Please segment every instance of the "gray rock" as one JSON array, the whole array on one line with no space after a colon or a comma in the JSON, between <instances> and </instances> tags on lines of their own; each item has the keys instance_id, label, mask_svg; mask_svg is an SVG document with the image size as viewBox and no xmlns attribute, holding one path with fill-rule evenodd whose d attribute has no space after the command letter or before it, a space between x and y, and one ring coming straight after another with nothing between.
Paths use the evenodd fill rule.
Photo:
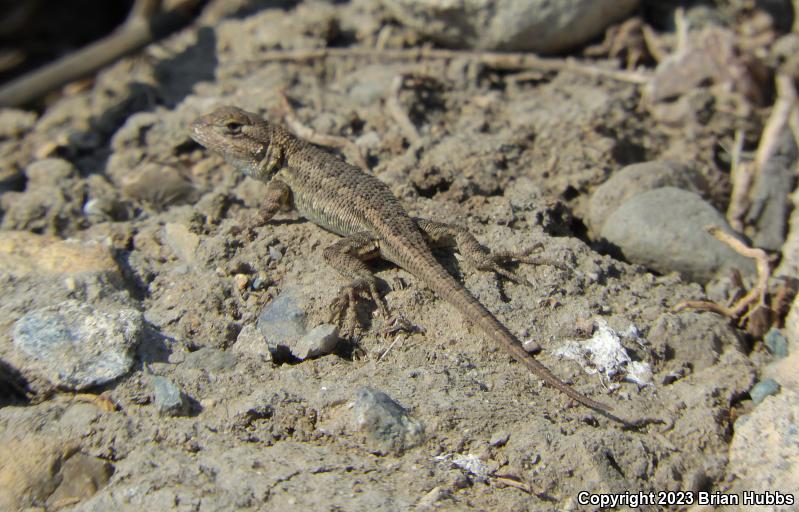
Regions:
<instances>
[{"instance_id":1,"label":"gray rock","mask_svg":"<svg viewBox=\"0 0 799 512\"><path fill-rule=\"evenodd\" d=\"M13 331L13 342L32 370L59 387L78 390L107 383L127 373L132 365L134 349L138 343L143 326L142 314L135 309L106 306L97 307L69 299L56 305L31 311L16 321Z\"/></svg>"},{"instance_id":2,"label":"gray rock","mask_svg":"<svg viewBox=\"0 0 799 512\"><path fill-rule=\"evenodd\" d=\"M329 324L321 324L315 327L290 348L293 355L301 360L317 357L331 353L335 348L338 341L338 329L335 325Z\"/></svg>"},{"instance_id":3,"label":"gray rock","mask_svg":"<svg viewBox=\"0 0 799 512\"><path fill-rule=\"evenodd\" d=\"M626 259L662 273L677 271L690 280L705 283L712 279L719 271L735 266L745 274L753 274L754 262L741 256L706 232L706 226L715 225L728 232L732 232L723 216L699 196L691 192L671 187L665 187L649 191L634 197L623 203L606 221L600 233L602 238L619 248Z\"/></svg>"},{"instance_id":4,"label":"gray rock","mask_svg":"<svg viewBox=\"0 0 799 512\"><path fill-rule=\"evenodd\" d=\"M779 329L772 327L766 334L764 337L764 343L771 354L776 358L783 358L787 356L789 352L788 349L788 342L786 338Z\"/></svg>"},{"instance_id":5,"label":"gray rock","mask_svg":"<svg viewBox=\"0 0 799 512\"><path fill-rule=\"evenodd\" d=\"M780 384L774 379L769 378L760 381L752 387L749 393L754 404L760 404L766 397L778 394L781 388Z\"/></svg>"},{"instance_id":6,"label":"gray rock","mask_svg":"<svg viewBox=\"0 0 799 512\"><path fill-rule=\"evenodd\" d=\"M381 455L385 455L389 453L400 454L406 450L421 443L424 439L424 425L419 421L409 416L407 411L383 392L365 386L357 391L354 407L354 421L356 429L365 435L367 449L371 452Z\"/></svg>"},{"instance_id":7,"label":"gray rock","mask_svg":"<svg viewBox=\"0 0 799 512\"><path fill-rule=\"evenodd\" d=\"M292 288L286 288L276 297L264 307L259 316L257 325L267 342L269 350L274 354L288 349L288 345L293 341L297 341L306 334L306 315L296 289Z\"/></svg>"},{"instance_id":8,"label":"gray rock","mask_svg":"<svg viewBox=\"0 0 799 512\"><path fill-rule=\"evenodd\" d=\"M255 356L259 356L266 360L271 360L271 353L267 348L265 338L255 324L249 323L242 328L237 337L236 342L231 349L234 353L251 355Z\"/></svg>"},{"instance_id":9,"label":"gray rock","mask_svg":"<svg viewBox=\"0 0 799 512\"><path fill-rule=\"evenodd\" d=\"M201 369L211 372L221 372L234 366L237 362L237 358L236 354L209 347L203 347L186 355L184 360L181 364L186 368Z\"/></svg>"},{"instance_id":10,"label":"gray rock","mask_svg":"<svg viewBox=\"0 0 799 512\"><path fill-rule=\"evenodd\" d=\"M329 353L333 350L338 339L338 329L329 324L321 324L308 331L306 311L306 297L298 288L290 287L285 289L272 301L264 307L259 316L258 323L258 328L266 340L267 346L273 357L284 357L289 354L300 359L315 357Z\"/></svg>"},{"instance_id":11,"label":"gray rock","mask_svg":"<svg viewBox=\"0 0 799 512\"><path fill-rule=\"evenodd\" d=\"M190 405L187 396L182 392L180 388L167 378L159 376L152 376L151 380L154 396L154 404L159 414L166 416L184 416L188 414Z\"/></svg>"},{"instance_id":12,"label":"gray rock","mask_svg":"<svg viewBox=\"0 0 799 512\"><path fill-rule=\"evenodd\" d=\"M609 216L624 202L634 196L653 189L670 186L701 194L706 190L707 186L703 177L693 169L679 162L665 160L638 163L627 166L616 172L603 184L594 191L589 202L588 221L589 226L594 234L598 234Z\"/></svg>"},{"instance_id":13,"label":"gray rock","mask_svg":"<svg viewBox=\"0 0 799 512\"><path fill-rule=\"evenodd\" d=\"M467 0L456 2L448 0L381 0L388 10L404 24L445 46L468 48L528 51L543 53L561 52L588 41L602 33L606 27L630 14L638 5L638 0L562 0L555 2L547 0L531 0L523 3L512 0Z\"/></svg>"}]
</instances>

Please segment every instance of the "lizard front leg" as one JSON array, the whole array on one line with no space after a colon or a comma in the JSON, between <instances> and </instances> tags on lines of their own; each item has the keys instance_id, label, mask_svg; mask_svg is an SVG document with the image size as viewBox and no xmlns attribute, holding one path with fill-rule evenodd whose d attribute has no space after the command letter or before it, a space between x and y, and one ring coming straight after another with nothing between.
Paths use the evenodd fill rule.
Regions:
<instances>
[{"instance_id":1,"label":"lizard front leg","mask_svg":"<svg viewBox=\"0 0 799 512\"><path fill-rule=\"evenodd\" d=\"M278 211L291 205L291 191L288 185L277 178L273 178L268 183L266 188L264 200L258 211L247 223L248 227L257 227L262 226L268 222Z\"/></svg>"},{"instance_id":2,"label":"lizard front leg","mask_svg":"<svg viewBox=\"0 0 799 512\"><path fill-rule=\"evenodd\" d=\"M563 269L562 264L539 257L531 256L532 252L540 248L541 244L520 252L503 251L493 252L479 243L473 235L465 228L458 225L442 223L420 218L414 218L414 220L425 236L430 246L436 248L455 248L471 266L478 270L493 272L515 283L530 285L529 281L513 272L500 266L508 263L517 262L536 265L545 264L554 266Z\"/></svg>"},{"instance_id":3,"label":"lizard front leg","mask_svg":"<svg viewBox=\"0 0 799 512\"><path fill-rule=\"evenodd\" d=\"M331 305L331 322L339 323L344 333L353 333L356 325L356 304L359 295L365 293L377 306L384 318L388 317L387 310L377 290L377 280L374 275L364 262L379 255L379 244L378 239L366 232L351 235L339 241L325 249L323 255L327 263L344 276L353 280L342 288L338 296Z\"/></svg>"}]
</instances>

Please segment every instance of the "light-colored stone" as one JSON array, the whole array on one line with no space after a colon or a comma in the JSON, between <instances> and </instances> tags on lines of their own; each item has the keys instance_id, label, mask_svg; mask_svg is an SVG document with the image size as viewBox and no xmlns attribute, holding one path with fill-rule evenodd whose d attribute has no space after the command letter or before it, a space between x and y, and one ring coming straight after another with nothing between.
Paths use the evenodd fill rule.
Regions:
<instances>
[{"instance_id":1,"label":"light-colored stone","mask_svg":"<svg viewBox=\"0 0 799 512\"><path fill-rule=\"evenodd\" d=\"M39 235L22 231L0 231L0 271L6 272L18 277L24 277L32 274L43 275L61 275L65 276L90 272L106 272L119 277L119 269L108 247L96 242L84 242L73 240L62 240L55 236Z\"/></svg>"},{"instance_id":2,"label":"light-colored stone","mask_svg":"<svg viewBox=\"0 0 799 512\"><path fill-rule=\"evenodd\" d=\"M383 4L403 23L439 43L449 47L507 50L520 50L547 53L561 52L585 42L599 35L611 24L622 19L633 11L638 5L637 0L537 0L518 2L514 0L382 0Z\"/></svg>"}]
</instances>

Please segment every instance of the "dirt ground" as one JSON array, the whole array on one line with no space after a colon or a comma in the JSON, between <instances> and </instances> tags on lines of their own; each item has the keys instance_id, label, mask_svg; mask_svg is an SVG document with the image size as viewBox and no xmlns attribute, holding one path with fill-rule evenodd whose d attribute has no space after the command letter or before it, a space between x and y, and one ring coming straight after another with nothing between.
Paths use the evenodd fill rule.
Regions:
<instances>
[{"instance_id":1,"label":"dirt ground","mask_svg":"<svg viewBox=\"0 0 799 512\"><path fill-rule=\"evenodd\" d=\"M31 468L2 472L3 484L22 489L4 503L49 510L464 510L529 511L593 509L578 503L579 492L725 491L742 485L727 468L734 421L754 408L748 393L770 356L760 341L714 313L672 309L679 301L704 299L712 288L628 262L592 238L587 217L592 192L618 170L632 163L669 159L690 163L709 185L704 199L725 212L732 187L728 154L737 129L759 134L769 109L755 105L747 115L728 109L708 90L691 95L693 117L663 121L664 106L647 107L642 84L574 71L501 70L464 58L415 61L358 56L264 61L264 51L375 45L386 14L357 2L259 10L222 17L210 8L196 24L100 72L92 83L71 89L39 114L7 109L0 114L4 184L2 254L26 254L3 272L0 359L28 382L27 396L0 408L4 451L31 453ZM388 306L418 329L391 333L370 303L359 307L362 328L353 339L342 339L332 354L302 361L272 357L264 345L248 345L242 332L276 296L290 289L307 298L309 325L321 323L344 280L326 266L321 251L338 238L288 211L261 228L241 229L258 208L264 185L245 177L189 139L187 126L195 118L227 103L279 120L285 113L283 91L300 122L321 134L337 135L356 143L374 175L388 184L413 216L466 225L488 248L516 251L543 243L542 255L566 267L519 265L514 269L533 285L514 284L469 268L449 252L439 251L442 263L521 340L534 339L543 347L537 358L580 392L610 405L624 418L654 420L633 429L576 404L530 374L409 273L388 264L374 264ZM56 386L27 365L13 344L13 324L27 312L69 299L95 305L117 304L143 312L143 330L126 375L77 395ZM386 393L425 428L422 439L395 450L375 450L354 420L353 401L364 386ZM632 360L649 365L652 378L642 383L594 371L562 355L568 344L592 338L605 323ZM189 405L184 415L159 414L153 397L155 376L165 377L180 389ZM64 468L78 455L94 462L100 474L53 498L54 489L70 480ZM29 171L31 163L48 157L72 163L54 178ZM380 40L388 46L413 43L413 32L398 26ZM61 260L53 245L68 237L78 241L74 261ZM396 99L420 137L413 142L389 106ZM97 252L111 256L109 267L92 259ZM44 254L60 261L58 269L41 263Z\"/></svg>"}]
</instances>

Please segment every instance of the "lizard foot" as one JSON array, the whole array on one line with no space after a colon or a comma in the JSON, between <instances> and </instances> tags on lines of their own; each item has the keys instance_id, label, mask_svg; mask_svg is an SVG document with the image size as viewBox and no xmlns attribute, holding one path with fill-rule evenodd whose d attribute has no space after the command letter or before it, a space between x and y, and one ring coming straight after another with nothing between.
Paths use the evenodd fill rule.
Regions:
<instances>
[{"instance_id":1,"label":"lizard foot","mask_svg":"<svg viewBox=\"0 0 799 512\"><path fill-rule=\"evenodd\" d=\"M558 262L532 255L536 251L544 247L539 243L530 248L519 252L507 251L488 252L471 255L475 269L483 271L491 271L512 282L529 286L533 286L528 280L520 276L514 272L503 267L503 265L519 263L538 265L546 264L564 270L569 270L564 265Z\"/></svg>"},{"instance_id":2,"label":"lizard foot","mask_svg":"<svg viewBox=\"0 0 799 512\"><path fill-rule=\"evenodd\" d=\"M356 308L359 298L371 299L377 306L383 318L388 318L388 312L378 292L375 281L368 281L364 279L357 279L342 288L337 298L330 305L331 313L329 322L337 324L344 335L350 335L354 334L357 323L357 319Z\"/></svg>"}]
</instances>

